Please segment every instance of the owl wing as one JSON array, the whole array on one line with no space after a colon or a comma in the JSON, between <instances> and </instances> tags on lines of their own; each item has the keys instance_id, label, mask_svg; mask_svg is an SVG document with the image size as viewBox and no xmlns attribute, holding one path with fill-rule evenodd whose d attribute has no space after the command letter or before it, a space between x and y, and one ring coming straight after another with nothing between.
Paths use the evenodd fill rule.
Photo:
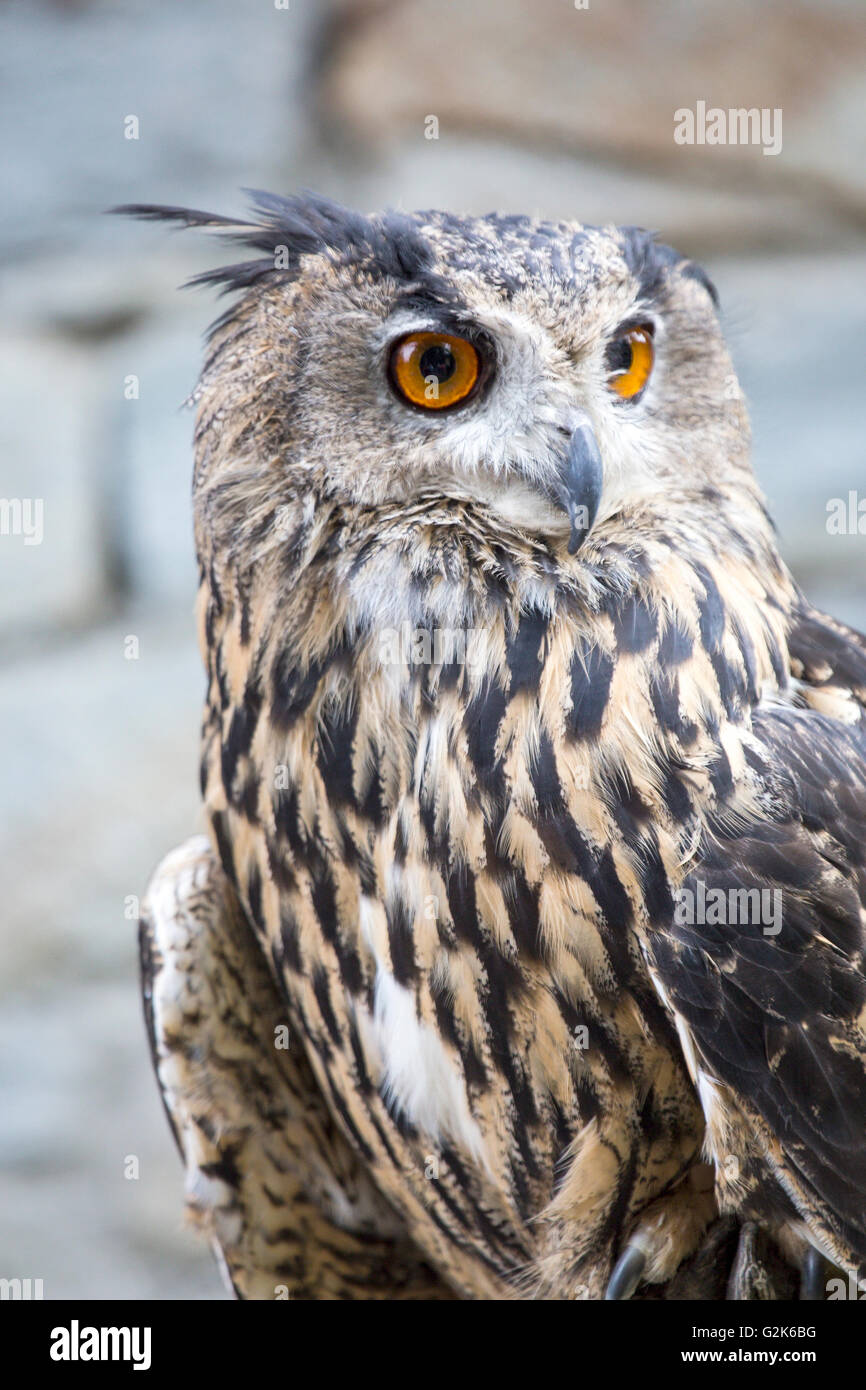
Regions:
<instances>
[{"instance_id":1,"label":"owl wing","mask_svg":"<svg viewBox=\"0 0 866 1390\"><path fill-rule=\"evenodd\" d=\"M656 930L649 947L650 967L676 1022L706 1116L723 1208L771 1220L803 1219L824 1251L849 1270L866 1264L866 980L863 965L866 914L866 645L860 636L818 613L803 611L790 636L793 704L759 704L753 709L751 733L743 735L751 808L744 812L735 788L730 803L710 819L701 854L685 883L674 922ZM759 920L730 920L732 901L757 907ZM729 896L744 889L754 895L748 900Z\"/></svg>"},{"instance_id":2,"label":"owl wing","mask_svg":"<svg viewBox=\"0 0 866 1390\"><path fill-rule=\"evenodd\" d=\"M166 1111L186 1169L186 1202L194 1222L209 1238L226 1280L240 1299L446 1298L451 1296L407 1240L398 1221L374 1189L331 1120L298 1041L291 1039L272 978L207 839L195 836L167 856L154 872L142 910L140 940L143 1001L154 1066Z\"/></svg>"}]
</instances>

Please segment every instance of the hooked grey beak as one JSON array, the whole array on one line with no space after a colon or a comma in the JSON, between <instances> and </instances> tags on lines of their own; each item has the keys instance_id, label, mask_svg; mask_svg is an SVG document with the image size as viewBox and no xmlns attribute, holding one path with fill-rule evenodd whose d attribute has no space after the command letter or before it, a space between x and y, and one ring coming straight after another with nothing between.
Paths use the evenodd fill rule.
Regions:
<instances>
[{"instance_id":1,"label":"hooked grey beak","mask_svg":"<svg viewBox=\"0 0 866 1390\"><path fill-rule=\"evenodd\" d=\"M575 554L595 520L600 500L603 481L603 465L595 435L588 420L583 420L572 432L552 490L553 499L567 512L571 525L571 532L568 545L569 554Z\"/></svg>"}]
</instances>

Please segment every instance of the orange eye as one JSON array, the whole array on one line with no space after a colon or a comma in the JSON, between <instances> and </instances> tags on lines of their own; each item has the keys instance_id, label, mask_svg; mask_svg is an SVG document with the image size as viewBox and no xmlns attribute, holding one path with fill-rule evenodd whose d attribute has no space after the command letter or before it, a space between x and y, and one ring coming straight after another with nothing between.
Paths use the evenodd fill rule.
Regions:
<instances>
[{"instance_id":1,"label":"orange eye","mask_svg":"<svg viewBox=\"0 0 866 1390\"><path fill-rule=\"evenodd\" d=\"M654 362L654 351L651 326L642 325L630 329L614 341L608 350L607 360L610 371L607 384L623 399L633 399L644 389L652 370Z\"/></svg>"},{"instance_id":2,"label":"orange eye","mask_svg":"<svg viewBox=\"0 0 866 1390\"><path fill-rule=\"evenodd\" d=\"M397 393L412 405L429 410L442 410L465 402L472 396L479 382L481 363L478 351L468 340L454 335L431 332L415 332L407 335L398 341L392 349L389 364L390 378Z\"/></svg>"}]
</instances>

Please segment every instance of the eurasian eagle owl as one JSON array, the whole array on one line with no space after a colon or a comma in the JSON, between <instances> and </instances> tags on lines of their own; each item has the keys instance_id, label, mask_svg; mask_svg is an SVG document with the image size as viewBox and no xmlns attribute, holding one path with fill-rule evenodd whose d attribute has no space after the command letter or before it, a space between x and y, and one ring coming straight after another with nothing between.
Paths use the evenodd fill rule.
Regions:
<instances>
[{"instance_id":1,"label":"eurasian eagle owl","mask_svg":"<svg viewBox=\"0 0 866 1390\"><path fill-rule=\"evenodd\" d=\"M126 211L222 231L259 255L200 276L238 295L213 329L196 401L194 500L201 646L208 673L200 776L209 833L172 853L155 873L142 923L145 997L158 1077L186 1166L189 1202L213 1240L242 1297L782 1297L820 1290L825 1258L859 1275L866 1260L866 984L862 968L866 895L866 642L808 605L782 562L751 464L748 425L707 275L641 230L498 216L462 218L439 212L362 217L317 197L256 196L256 221L242 223L182 209L138 207Z\"/></svg>"}]
</instances>

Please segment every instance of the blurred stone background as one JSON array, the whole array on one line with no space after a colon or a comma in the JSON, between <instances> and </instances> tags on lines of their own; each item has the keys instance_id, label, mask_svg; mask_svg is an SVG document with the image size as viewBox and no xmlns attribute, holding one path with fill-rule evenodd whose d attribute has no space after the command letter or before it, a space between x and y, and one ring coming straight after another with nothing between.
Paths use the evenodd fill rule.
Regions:
<instances>
[{"instance_id":1,"label":"blurred stone background","mask_svg":"<svg viewBox=\"0 0 866 1390\"><path fill-rule=\"evenodd\" d=\"M443 0L288 0L148 0L0 3L0 122L4 149L0 228L0 498L43 499L43 543L0 534L0 855L4 879L0 996L0 1277L43 1278L45 1297L225 1297L210 1257L181 1223L181 1174L153 1083L137 996L134 905L157 858L197 826L196 766L201 678L192 618L195 582L188 507L191 417L180 407L196 378L201 333L216 309L206 292L176 293L180 281L220 258L207 240L102 216L113 203L150 200L241 212L243 187L314 188L361 207L438 205L644 224L707 265L721 292L725 321L754 417L756 462L793 568L815 600L866 628L866 537L827 535L827 500L865 487L862 377L866 351L866 19L861 0L706 0ZM755 147L684 147L673 142L674 110L706 105L783 109L783 150L774 158ZM138 1158L138 1180L123 1177L128 1156ZM428 116L439 120L438 140L424 138ZM138 637L139 659L126 660L127 637ZM138 140L124 138L129 116L138 117ZM138 399L125 398L128 377L138 377Z\"/></svg>"}]
</instances>

